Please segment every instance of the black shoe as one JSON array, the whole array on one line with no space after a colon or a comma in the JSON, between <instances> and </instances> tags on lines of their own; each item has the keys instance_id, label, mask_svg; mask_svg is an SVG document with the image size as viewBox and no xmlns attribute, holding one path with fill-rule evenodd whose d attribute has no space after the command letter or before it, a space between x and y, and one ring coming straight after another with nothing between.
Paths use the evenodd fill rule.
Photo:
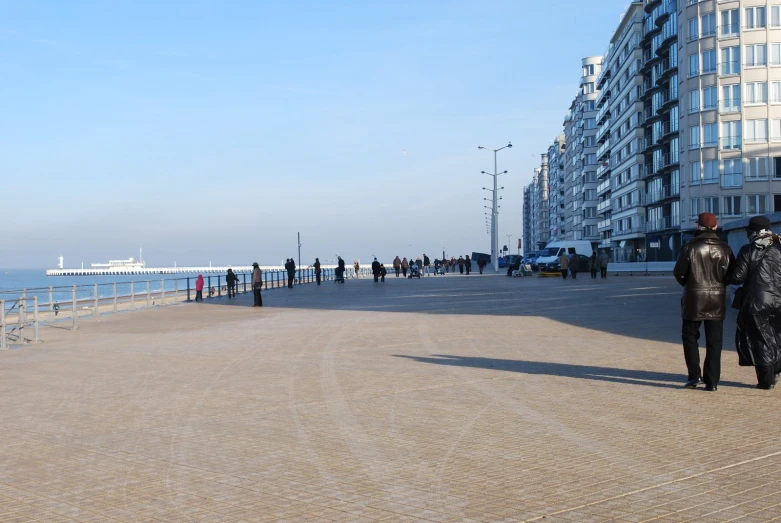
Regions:
<instances>
[{"instance_id":1,"label":"black shoe","mask_svg":"<svg viewBox=\"0 0 781 523\"><path fill-rule=\"evenodd\" d=\"M762 390L769 390L774 389L775 385L775 384L766 387L760 386L758 383L755 388Z\"/></svg>"},{"instance_id":2,"label":"black shoe","mask_svg":"<svg viewBox=\"0 0 781 523\"><path fill-rule=\"evenodd\" d=\"M690 380L685 384L685 388L692 389L696 388L701 381L702 383L701 379L696 379L694 380Z\"/></svg>"},{"instance_id":3,"label":"black shoe","mask_svg":"<svg viewBox=\"0 0 781 523\"><path fill-rule=\"evenodd\" d=\"M706 385L705 389L703 390L710 392L716 391L717 390L717 386L713 385Z\"/></svg>"}]
</instances>

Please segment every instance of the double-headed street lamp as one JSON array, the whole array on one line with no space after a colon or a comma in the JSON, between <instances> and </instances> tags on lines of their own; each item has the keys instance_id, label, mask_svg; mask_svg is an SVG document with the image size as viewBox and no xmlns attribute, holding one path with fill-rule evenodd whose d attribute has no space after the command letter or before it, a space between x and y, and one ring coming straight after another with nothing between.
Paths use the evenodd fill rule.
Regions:
<instances>
[{"instance_id":1,"label":"double-headed street lamp","mask_svg":"<svg viewBox=\"0 0 781 523\"><path fill-rule=\"evenodd\" d=\"M493 176L493 191L492 189L493 198L491 228L491 254L495 272L498 271L498 220L497 177L501 174L507 173L507 171L500 173L497 167L497 155L498 151L508 148L512 148L511 142L506 146L496 149L492 149L482 146L478 146L478 149L492 151L494 154L494 173L489 173L482 170L481 173Z\"/></svg>"}]
</instances>

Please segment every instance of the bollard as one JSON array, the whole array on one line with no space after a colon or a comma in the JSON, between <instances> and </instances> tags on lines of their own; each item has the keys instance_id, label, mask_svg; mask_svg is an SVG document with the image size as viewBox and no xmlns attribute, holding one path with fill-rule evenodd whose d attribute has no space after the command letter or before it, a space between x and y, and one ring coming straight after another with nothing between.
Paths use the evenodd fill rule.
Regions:
<instances>
[{"instance_id":1,"label":"bollard","mask_svg":"<svg viewBox=\"0 0 781 523\"><path fill-rule=\"evenodd\" d=\"M0 350L8 350L7 339L5 313L5 300L0 299Z\"/></svg>"},{"instance_id":2,"label":"bollard","mask_svg":"<svg viewBox=\"0 0 781 523\"><path fill-rule=\"evenodd\" d=\"M34 295L33 300L33 310L34 342L36 343L40 342L39 331L39 316L38 301L38 297Z\"/></svg>"},{"instance_id":3,"label":"bollard","mask_svg":"<svg viewBox=\"0 0 781 523\"><path fill-rule=\"evenodd\" d=\"M72 330L78 330L77 321L77 313L78 315L77 306L76 289L76 285L73 285L72 290Z\"/></svg>"},{"instance_id":4,"label":"bollard","mask_svg":"<svg viewBox=\"0 0 781 523\"><path fill-rule=\"evenodd\" d=\"M134 310L134 283L132 280L130 283L130 311Z\"/></svg>"},{"instance_id":5,"label":"bollard","mask_svg":"<svg viewBox=\"0 0 781 523\"><path fill-rule=\"evenodd\" d=\"M189 302L191 301L190 286L190 277L188 277L186 278L187 282L187 300L185 301Z\"/></svg>"},{"instance_id":6,"label":"bollard","mask_svg":"<svg viewBox=\"0 0 781 523\"><path fill-rule=\"evenodd\" d=\"M161 306L164 306L165 304L165 281L163 278L161 281Z\"/></svg>"},{"instance_id":7,"label":"bollard","mask_svg":"<svg viewBox=\"0 0 781 523\"><path fill-rule=\"evenodd\" d=\"M148 309L151 305L150 283L147 279L146 284L146 305Z\"/></svg>"},{"instance_id":8,"label":"bollard","mask_svg":"<svg viewBox=\"0 0 781 523\"><path fill-rule=\"evenodd\" d=\"M94 284L94 312L95 316L99 316L99 305L98 288L98 284Z\"/></svg>"},{"instance_id":9,"label":"bollard","mask_svg":"<svg viewBox=\"0 0 781 523\"><path fill-rule=\"evenodd\" d=\"M113 284L113 312L117 314L118 308L117 286L117 285L115 281Z\"/></svg>"},{"instance_id":10,"label":"bollard","mask_svg":"<svg viewBox=\"0 0 781 523\"><path fill-rule=\"evenodd\" d=\"M246 277L246 273L244 274L242 274L243 284L243 288L244 288L243 292L246 293L247 291Z\"/></svg>"},{"instance_id":11,"label":"bollard","mask_svg":"<svg viewBox=\"0 0 781 523\"><path fill-rule=\"evenodd\" d=\"M52 323L54 320L55 314L54 314L53 289L50 285L48 292L49 302L49 319Z\"/></svg>"}]
</instances>

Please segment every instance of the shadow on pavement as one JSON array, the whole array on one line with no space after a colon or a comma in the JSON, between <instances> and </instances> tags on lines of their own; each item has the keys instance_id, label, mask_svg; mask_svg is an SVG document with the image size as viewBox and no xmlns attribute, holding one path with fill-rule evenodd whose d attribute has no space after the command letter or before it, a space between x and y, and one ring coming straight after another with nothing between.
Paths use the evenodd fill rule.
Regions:
<instances>
[{"instance_id":1,"label":"shadow on pavement","mask_svg":"<svg viewBox=\"0 0 781 523\"><path fill-rule=\"evenodd\" d=\"M682 389L682 374L650 371L633 370L618 368L559 363L458 356L448 355L433 355L429 357L425 357L406 355L394 355L395 357L404 358L423 363L462 367L466 367L538 375L557 376L663 388ZM754 388L744 383L722 381L719 385L746 388Z\"/></svg>"}]
</instances>

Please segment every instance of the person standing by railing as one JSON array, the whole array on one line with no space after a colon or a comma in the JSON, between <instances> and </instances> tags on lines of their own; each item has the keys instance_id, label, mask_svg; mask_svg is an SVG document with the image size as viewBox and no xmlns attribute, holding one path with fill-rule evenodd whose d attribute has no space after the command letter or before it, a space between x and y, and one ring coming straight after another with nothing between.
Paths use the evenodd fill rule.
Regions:
<instances>
[{"instance_id":1,"label":"person standing by railing","mask_svg":"<svg viewBox=\"0 0 781 523\"><path fill-rule=\"evenodd\" d=\"M293 283L295 278L296 270L296 266L294 261L291 257L286 264L286 268L288 276L288 288L293 289Z\"/></svg>"},{"instance_id":2,"label":"person standing by railing","mask_svg":"<svg viewBox=\"0 0 781 523\"><path fill-rule=\"evenodd\" d=\"M314 268L316 277L316 281L317 285L321 285L321 264L318 257L316 259L314 264Z\"/></svg>"},{"instance_id":3,"label":"person standing by railing","mask_svg":"<svg viewBox=\"0 0 781 523\"><path fill-rule=\"evenodd\" d=\"M259 267L258 263L254 261L253 265L252 278L252 286L254 298L254 302L253 307L262 307L262 300L261 291L263 283L262 275L262 271Z\"/></svg>"},{"instance_id":4,"label":"person standing by railing","mask_svg":"<svg viewBox=\"0 0 781 523\"><path fill-rule=\"evenodd\" d=\"M202 296L204 285L204 279L202 275L203 274L199 274L196 280L195 285L196 294L195 301L203 301L203 294Z\"/></svg>"},{"instance_id":5,"label":"person standing by railing","mask_svg":"<svg viewBox=\"0 0 781 523\"><path fill-rule=\"evenodd\" d=\"M235 288L238 278L233 271L232 268L228 268L226 276L226 281L228 297L229 299L236 296L236 292Z\"/></svg>"},{"instance_id":6,"label":"person standing by railing","mask_svg":"<svg viewBox=\"0 0 781 523\"><path fill-rule=\"evenodd\" d=\"M356 279L358 279L360 274L360 265L358 261L359 260L354 260L354 265L353 263L354 270L354 274Z\"/></svg>"},{"instance_id":7,"label":"person standing by railing","mask_svg":"<svg viewBox=\"0 0 781 523\"><path fill-rule=\"evenodd\" d=\"M374 260L371 265L373 277L374 277L374 283L378 282L378 280L380 273L380 264L375 256Z\"/></svg>"}]
</instances>

